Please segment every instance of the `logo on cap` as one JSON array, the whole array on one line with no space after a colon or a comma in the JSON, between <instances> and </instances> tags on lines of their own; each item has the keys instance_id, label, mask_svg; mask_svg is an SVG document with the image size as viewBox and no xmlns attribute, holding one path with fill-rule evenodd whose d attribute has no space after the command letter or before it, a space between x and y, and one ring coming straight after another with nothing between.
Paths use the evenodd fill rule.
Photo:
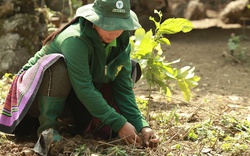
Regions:
<instances>
[{"instance_id":1,"label":"logo on cap","mask_svg":"<svg viewBox=\"0 0 250 156\"><path fill-rule=\"evenodd\" d=\"M118 0L116 3L116 7L119 9L123 8L123 2L120 0Z\"/></svg>"},{"instance_id":2,"label":"logo on cap","mask_svg":"<svg viewBox=\"0 0 250 156\"><path fill-rule=\"evenodd\" d=\"M123 10L124 4L122 0L118 0L116 3L116 9L113 9L112 12L121 13L126 13L126 11L124 8Z\"/></svg>"}]
</instances>

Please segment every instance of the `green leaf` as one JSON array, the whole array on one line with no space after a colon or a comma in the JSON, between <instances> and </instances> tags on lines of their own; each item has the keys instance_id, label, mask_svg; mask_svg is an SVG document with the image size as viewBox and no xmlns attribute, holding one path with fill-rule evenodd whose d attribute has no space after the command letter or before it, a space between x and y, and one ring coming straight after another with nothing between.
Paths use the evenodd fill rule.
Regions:
<instances>
[{"instance_id":1,"label":"green leaf","mask_svg":"<svg viewBox=\"0 0 250 156\"><path fill-rule=\"evenodd\" d=\"M198 84L198 82L190 79L184 81L187 83L188 87L193 88L197 86Z\"/></svg>"},{"instance_id":2,"label":"green leaf","mask_svg":"<svg viewBox=\"0 0 250 156\"><path fill-rule=\"evenodd\" d=\"M237 50L239 47L239 45L232 42L228 42L228 49L231 50Z\"/></svg>"},{"instance_id":3,"label":"green leaf","mask_svg":"<svg viewBox=\"0 0 250 156\"><path fill-rule=\"evenodd\" d=\"M139 51L140 53L140 50L145 51L152 52L152 50L155 45L155 43L152 38L153 38L153 34L151 29L150 31L149 31L145 34L143 40L142 38L139 48L138 52Z\"/></svg>"},{"instance_id":4,"label":"green leaf","mask_svg":"<svg viewBox=\"0 0 250 156\"><path fill-rule=\"evenodd\" d=\"M196 75L193 73L189 73L188 71L188 73L184 79L190 79L194 77Z\"/></svg>"},{"instance_id":5,"label":"green leaf","mask_svg":"<svg viewBox=\"0 0 250 156\"><path fill-rule=\"evenodd\" d=\"M160 27L160 23L156 21L155 20L154 18L150 16L149 19L155 23L156 29L158 29Z\"/></svg>"},{"instance_id":6,"label":"green leaf","mask_svg":"<svg viewBox=\"0 0 250 156\"><path fill-rule=\"evenodd\" d=\"M188 136L189 138L193 140L197 140L198 139L198 135L195 133L193 129L189 131Z\"/></svg>"},{"instance_id":7,"label":"green leaf","mask_svg":"<svg viewBox=\"0 0 250 156\"><path fill-rule=\"evenodd\" d=\"M157 41L160 43L168 45L171 45L170 41L168 40L170 39L165 38L161 38Z\"/></svg>"},{"instance_id":8,"label":"green leaf","mask_svg":"<svg viewBox=\"0 0 250 156\"><path fill-rule=\"evenodd\" d=\"M158 55L162 55L163 51L161 47L161 44L158 44L155 48L156 51L157 49L157 53Z\"/></svg>"},{"instance_id":9,"label":"green leaf","mask_svg":"<svg viewBox=\"0 0 250 156\"><path fill-rule=\"evenodd\" d=\"M176 73L174 69L170 67L164 66L160 67L162 68L162 72L167 76L170 78L175 79L176 79L176 74L175 76Z\"/></svg>"},{"instance_id":10,"label":"green leaf","mask_svg":"<svg viewBox=\"0 0 250 156\"><path fill-rule=\"evenodd\" d=\"M138 41L142 40L145 35L146 31L145 33L145 29L141 28L139 28L135 31L135 35L133 36L135 36L135 40Z\"/></svg>"},{"instance_id":11,"label":"green leaf","mask_svg":"<svg viewBox=\"0 0 250 156\"><path fill-rule=\"evenodd\" d=\"M189 90L188 84L184 81L186 80L178 80L178 86L180 90L181 90L186 101L190 101L191 93L190 88Z\"/></svg>"},{"instance_id":12,"label":"green leaf","mask_svg":"<svg viewBox=\"0 0 250 156\"><path fill-rule=\"evenodd\" d=\"M164 66L168 66L172 64L176 64L176 63L180 62L180 59L176 59L178 60L175 60L171 62L167 62L164 60L166 62L162 62L162 63ZM171 66L171 68L172 68L172 67Z\"/></svg>"},{"instance_id":13,"label":"green leaf","mask_svg":"<svg viewBox=\"0 0 250 156\"><path fill-rule=\"evenodd\" d=\"M167 100L170 101L171 101L172 93L168 86L166 88L166 92Z\"/></svg>"},{"instance_id":14,"label":"green leaf","mask_svg":"<svg viewBox=\"0 0 250 156\"><path fill-rule=\"evenodd\" d=\"M167 64L167 65L163 62L158 62L160 61L156 62L155 60L154 64L159 68L160 71L161 69L162 75L163 73L166 77L167 76L172 79L176 79L176 74L177 76L176 69L169 66L171 64Z\"/></svg>"},{"instance_id":15,"label":"green leaf","mask_svg":"<svg viewBox=\"0 0 250 156\"><path fill-rule=\"evenodd\" d=\"M180 74L185 72L189 70L190 68L190 66L184 66L186 67L182 67L179 71L180 71Z\"/></svg>"},{"instance_id":16,"label":"green leaf","mask_svg":"<svg viewBox=\"0 0 250 156\"><path fill-rule=\"evenodd\" d=\"M190 79L194 77L195 76L194 69L195 71L195 67L192 68L188 70L188 75L186 75L185 79Z\"/></svg>"},{"instance_id":17,"label":"green leaf","mask_svg":"<svg viewBox=\"0 0 250 156\"><path fill-rule=\"evenodd\" d=\"M159 30L161 19L162 19L162 15L161 11L154 10L154 13L158 14L158 15L160 19L158 23L155 19L153 19L155 18L150 16L149 19L150 20L154 22L157 30L158 28Z\"/></svg>"},{"instance_id":18,"label":"green leaf","mask_svg":"<svg viewBox=\"0 0 250 156\"><path fill-rule=\"evenodd\" d=\"M188 71L190 68L190 66L184 66L186 67L182 67L178 72L177 78L181 79L186 77L188 75Z\"/></svg>"},{"instance_id":19,"label":"green leaf","mask_svg":"<svg viewBox=\"0 0 250 156\"><path fill-rule=\"evenodd\" d=\"M182 32L186 33L192 30L193 29L193 25L189 20L182 18L172 18L165 20L160 26L159 31L158 29L158 33L163 34L174 34L182 31Z\"/></svg>"},{"instance_id":20,"label":"green leaf","mask_svg":"<svg viewBox=\"0 0 250 156\"><path fill-rule=\"evenodd\" d=\"M201 78L197 76L195 76L191 79L194 81L198 82Z\"/></svg>"},{"instance_id":21,"label":"green leaf","mask_svg":"<svg viewBox=\"0 0 250 156\"><path fill-rule=\"evenodd\" d=\"M163 15L162 12L155 9L154 8L154 13L158 14L161 19Z\"/></svg>"},{"instance_id":22,"label":"green leaf","mask_svg":"<svg viewBox=\"0 0 250 156\"><path fill-rule=\"evenodd\" d=\"M14 75L10 73L9 73L5 73L3 77L6 78L10 78Z\"/></svg>"}]
</instances>

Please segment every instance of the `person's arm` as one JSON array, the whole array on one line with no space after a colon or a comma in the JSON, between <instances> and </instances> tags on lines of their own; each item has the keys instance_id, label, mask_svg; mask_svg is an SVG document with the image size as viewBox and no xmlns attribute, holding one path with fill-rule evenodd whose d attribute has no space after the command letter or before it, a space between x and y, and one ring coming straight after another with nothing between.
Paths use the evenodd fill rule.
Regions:
<instances>
[{"instance_id":1,"label":"person's arm","mask_svg":"<svg viewBox=\"0 0 250 156\"><path fill-rule=\"evenodd\" d=\"M121 113L128 121L121 129L119 132L120 138L127 134L127 138L125 140L126 143L136 143L136 145L142 145L148 147L157 147L159 140L159 138L149 126L149 125L141 114L141 113L136 103L135 96L133 89L133 83L131 77L131 73L132 67L129 55L126 63L122 69L117 76L115 80L112 84L112 88L117 105ZM141 139L137 134L131 135L136 132L141 132L143 136ZM129 46L128 49L126 50L129 50Z\"/></svg>"},{"instance_id":2,"label":"person's arm","mask_svg":"<svg viewBox=\"0 0 250 156\"><path fill-rule=\"evenodd\" d=\"M140 132L143 127L148 127L149 125L141 114L141 113L137 106L133 89L133 85L131 77L131 68L132 70L130 58L128 55L126 63L115 79L112 83L112 90L118 107L122 115L134 126L135 126L137 132Z\"/></svg>"},{"instance_id":3,"label":"person's arm","mask_svg":"<svg viewBox=\"0 0 250 156\"><path fill-rule=\"evenodd\" d=\"M121 115L116 112L113 108L108 105L106 101L102 96L100 92L95 88L92 82L92 78L89 69L89 53L88 42L81 38L75 37L70 37L64 41L61 45L61 50L66 59L66 63L70 80L73 88L77 96L80 100L85 106L91 114L99 119L106 124L110 126L114 131L118 132L121 127L126 123L126 119Z\"/></svg>"},{"instance_id":4,"label":"person's arm","mask_svg":"<svg viewBox=\"0 0 250 156\"><path fill-rule=\"evenodd\" d=\"M113 90L116 101L119 109L122 115L126 117L128 121L121 129L119 132L120 137L127 136L124 140L127 144L134 144L134 142L136 146L140 146L140 145L153 148L157 147L159 142L159 138L149 126L149 125L141 114L141 113L137 106L134 93L132 89L133 86L132 81L130 77L130 73L131 65L129 65L122 69L118 76L113 84ZM136 131L141 133L142 134L142 138L135 134ZM130 60L129 58L129 64Z\"/></svg>"}]
</instances>

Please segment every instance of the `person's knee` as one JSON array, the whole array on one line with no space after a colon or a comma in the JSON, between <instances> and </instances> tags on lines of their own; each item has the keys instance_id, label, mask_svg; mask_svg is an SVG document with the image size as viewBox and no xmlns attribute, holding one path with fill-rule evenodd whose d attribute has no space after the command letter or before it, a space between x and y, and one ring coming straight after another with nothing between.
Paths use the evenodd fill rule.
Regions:
<instances>
[{"instance_id":1,"label":"person's knee","mask_svg":"<svg viewBox=\"0 0 250 156\"><path fill-rule=\"evenodd\" d=\"M40 89L41 92L42 90L42 94L53 96L59 97L66 96L68 95L71 88L71 84L69 78L67 68L64 59L61 58L58 60L45 71L44 76Z\"/></svg>"},{"instance_id":2,"label":"person's knee","mask_svg":"<svg viewBox=\"0 0 250 156\"><path fill-rule=\"evenodd\" d=\"M58 60L52 65L51 66L50 68L52 72L52 75L53 73L55 77L56 75L54 74L58 74L62 76L63 75L64 77L68 77L68 74L66 64L63 58L61 58Z\"/></svg>"}]
</instances>

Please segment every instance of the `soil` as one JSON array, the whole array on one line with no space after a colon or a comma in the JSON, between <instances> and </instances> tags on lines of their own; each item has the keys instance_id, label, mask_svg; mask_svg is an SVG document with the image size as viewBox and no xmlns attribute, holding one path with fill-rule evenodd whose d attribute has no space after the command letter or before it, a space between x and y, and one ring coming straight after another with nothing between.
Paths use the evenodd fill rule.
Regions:
<instances>
[{"instance_id":1,"label":"soil","mask_svg":"<svg viewBox=\"0 0 250 156\"><path fill-rule=\"evenodd\" d=\"M195 74L201 77L198 86L191 91L193 96L190 102L185 102L180 92L177 89L170 102L155 90L152 97L153 103L150 107L150 116L149 121L152 127L160 137L161 141L157 149L133 149L129 146L120 146L130 155L142 155L146 153L149 155L166 155L171 152L174 155L180 155L180 153L189 154L197 153L201 148L199 142L185 141L177 138L167 130L171 129L176 136L177 132L173 130L174 126L162 126L157 123L154 114L161 113L167 116L175 109L180 118L179 122L183 125L191 125L195 123L199 123L209 119L217 122L222 115L230 115L242 120L247 119L250 121L250 68L250 40L247 39L250 37L250 29L245 29L245 40L241 41L240 45L247 48L245 55L247 59L243 60L230 59L229 51L228 52L227 43L232 33L236 35L243 35L243 28L224 28L213 26L213 27L202 29L197 28L188 33L179 33L168 37L171 42L171 46L164 47L167 61L172 61L180 58L182 60L174 66L179 68L188 65L196 67ZM57 145L57 148L52 148L55 155L77 155L75 149L81 147L86 155L91 155L90 150L96 149L95 153L104 152L114 146L110 143L99 142L89 139L83 139L79 136L72 137L70 136L65 136L64 144ZM29 151L33 148L37 139L31 138L19 139L11 135L7 135L7 142L0 142L0 155L37 155ZM142 79L135 85L135 92L137 97L147 99L147 87ZM233 155L229 153L225 154L215 150L211 150L203 155ZM184 147L183 150L175 150L171 147L177 143ZM248 146L248 152L250 151Z\"/></svg>"}]
</instances>

